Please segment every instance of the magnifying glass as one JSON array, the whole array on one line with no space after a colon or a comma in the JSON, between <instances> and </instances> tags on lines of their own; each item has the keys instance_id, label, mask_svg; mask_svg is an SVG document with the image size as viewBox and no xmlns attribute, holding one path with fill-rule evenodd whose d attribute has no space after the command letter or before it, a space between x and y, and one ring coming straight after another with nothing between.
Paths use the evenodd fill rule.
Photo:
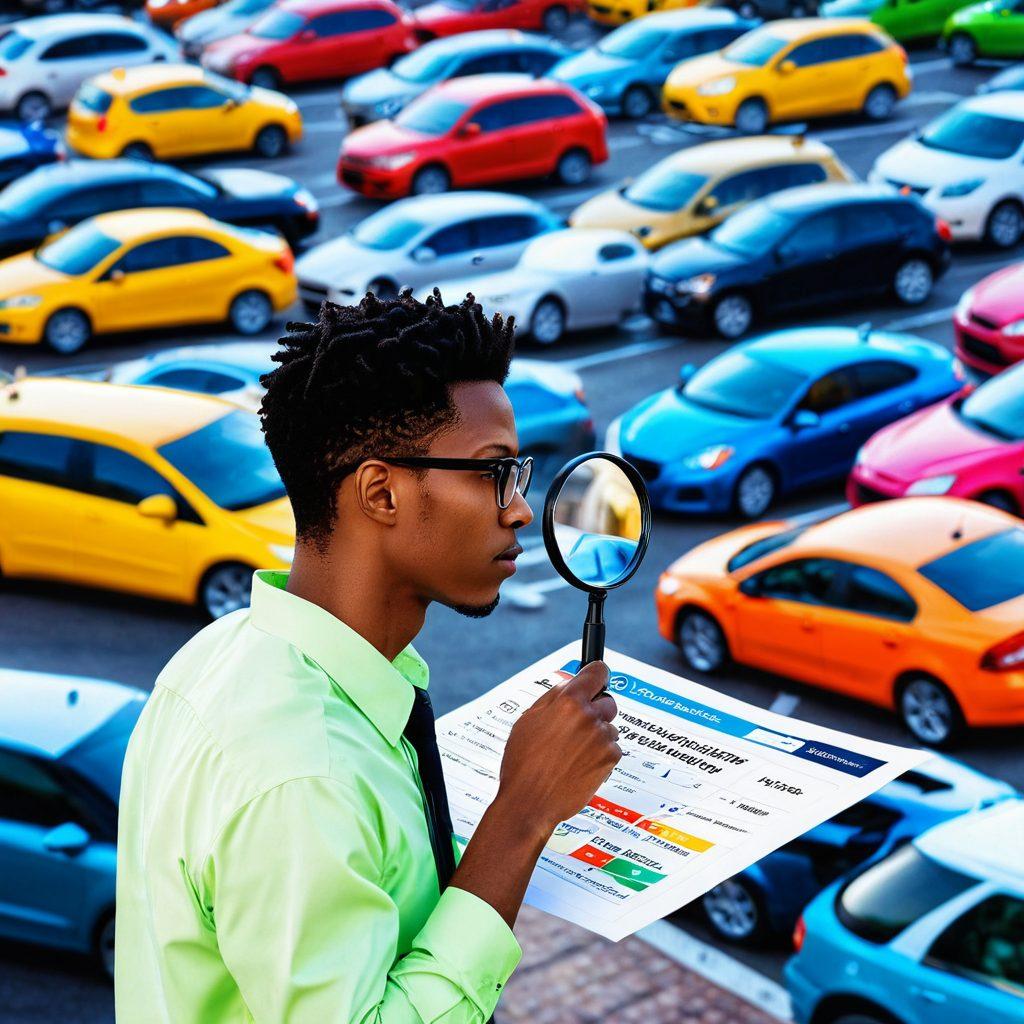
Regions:
<instances>
[{"instance_id":1,"label":"magnifying glass","mask_svg":"<svg viewBox=\"0 0 1024 1024\"><path fill-rule=\"evenodd\" d=\"M627 461L611 453L593 452L576 457L565 465L554 478L545 498L542 524L545 547L555 569L564 580L589 595L588 612L583 626L581 666L603 659L605 636L604 603L608 591L621 586L636 573L647 549L651 528L651 507L645 483L638 471Z\"/></svg>"}]
</instances>

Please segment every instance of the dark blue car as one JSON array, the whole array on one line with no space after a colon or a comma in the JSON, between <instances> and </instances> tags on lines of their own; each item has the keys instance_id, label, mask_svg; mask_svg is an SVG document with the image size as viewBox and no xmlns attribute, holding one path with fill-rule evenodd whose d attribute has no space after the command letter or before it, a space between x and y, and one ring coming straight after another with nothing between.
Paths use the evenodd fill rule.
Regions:
<instances>
[{"instance_id":1,"label":"dark blue car","mask_svg":"<svg viewBox=\"0 0 1024 1024\"><path fill-rule=\"evenodd\" d=\"M58 133L43 126L41 122L25 123L0 123L0 188L35 169L64 159L65 151Z\"/></svg>"},{"instance_id":2,"label":"dark blue car","mask_svg":"<svg viewBox=\"0 0 1024 1024\"><path fill-rule=\"evenodd\" d=\"M870 330L867 325L860 328L836 327L801 328L775 332L734 347L696 370L691 364L683 368L680 384L643 400L610 425L605 447L626 456L644 474L653 506L672 511L700 513L735 513L754 520L765 513L780 494L847 475L861 446L877 429L958 391L966 383L949 350L913 335Z\"/></svg>"}]
</instances>

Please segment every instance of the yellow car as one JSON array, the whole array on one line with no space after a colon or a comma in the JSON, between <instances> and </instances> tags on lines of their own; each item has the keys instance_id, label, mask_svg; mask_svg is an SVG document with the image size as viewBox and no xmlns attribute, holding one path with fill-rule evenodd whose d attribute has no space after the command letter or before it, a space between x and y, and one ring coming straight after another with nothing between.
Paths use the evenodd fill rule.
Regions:
<instances>
[{"instance_id":1,"label":"yellow car","mask_svg":"<svg viewBox=\"0 0 1024 1024\"><path fill-rule=\"evenodd\" d=\"M198 605L214 619L247 604L253 568L286 568L291 563L295 537L291 507L263 439L257 415L219 399L161 388L127 386L60 378L26 378L0 387L0 572L7 577L46 578Z\"/></svg>"},{"instance_id":2,"label":"yellow car","mask_svg":"<svg viewBox=\"0 0 1024 1024\"><path fill-rule=\"evenodd\" d=\"M69 108L66 141L71 150L92 158L134 157L144 159L169 159L210 153L252 149L260 157L277 158L302 137L302 117L295 102L282 94L265 88L245 86L191 64L153 64L127 68L118 68L88 80L80 88Z\"/></svg>"},{"instance_id":3,"label":"yellow car","mask_svg":"<svg viewBox=\"0 0 1024 1024\"><path fill-rule=\"evenodd\" d=\"M663 110L675 119L718 125L733 125L745 133L760 134L773 122L862 111L871 120L883 120L891 114L897 100L909 94L911 83L906 52L880 28L863 19L804 18L769 22L745 34L719 52L683 61L670 72L663 91Z\"/></svg>"},{"instance_id":4,"label":"yellow car","mask_svg":"<svg viewBox=\"0 0 1024 1024\"><path fill-rule=\"evenodd\" d=\"M152 208L114 212L93 217L50 239L34 251L0 261L0 342L31 344L43 342L61 355L78 352L94 334L226 321L242 335L258 334L267 327L275 313L293 304L297 293L293 253L277 235L222 223L194 210Z\"/></svg>"},{"instance_id":5,"label":"yellow car","mask_svg":"<svg viewBox=\"0 0 1024 1024\"><path fill-rule=\"evenodd\" d=\"M827 145L798 136L769 135L760 137L720 140L684 149L661 160L635 180L592 197L576 209L568 219L571 227L612 228L631 231L651 251L676 240L705 232L745 204L785 188L821 182L854 180L854 175Z\"/></svg>"},{"instance_id":6,"label":"yellow car","mask_svg":"<svg viewBox=\"0 0 1024 1024\"><path fill-rule=\"evenodd\" d=\"M705 0L588 0L587 14L594 22L605 25L619 25L653 12L701 6Z\"/></svg>"}]
</instances>

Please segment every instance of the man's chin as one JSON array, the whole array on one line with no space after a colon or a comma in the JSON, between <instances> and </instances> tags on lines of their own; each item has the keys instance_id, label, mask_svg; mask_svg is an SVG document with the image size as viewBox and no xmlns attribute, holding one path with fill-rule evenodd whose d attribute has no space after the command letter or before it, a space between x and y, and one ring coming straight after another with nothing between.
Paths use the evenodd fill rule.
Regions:
<instances>
[{"instance_id":1,"label":"man's chin","mask_svg":"<svg viewBox=\"0 0 1024 1024\"><path fill-rule=\"evenodd\" d=\"M478 605L473 605L443 602L448 607L459 614L471 618L483 618L489 616L496 608L500 601L500 593L492 601L486 604Z\"/></svg>"}]
</instances>

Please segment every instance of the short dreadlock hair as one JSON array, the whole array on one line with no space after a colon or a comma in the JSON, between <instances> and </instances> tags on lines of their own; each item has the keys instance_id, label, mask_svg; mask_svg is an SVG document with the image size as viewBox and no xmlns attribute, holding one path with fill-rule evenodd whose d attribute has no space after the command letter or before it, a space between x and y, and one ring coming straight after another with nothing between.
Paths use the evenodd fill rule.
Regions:
<instances>
[{"instance_id":1,"label":"short dreadlock hair","mask_svg":"<svg viewBox=\"0 0 1024 1024\"><path fill-rule=\"evenodd\" d=\"M451 397L451 386L462 382L493 381L504 384L513 352L514 321L496 314L488 321L471 293L458 305L446 306L437 287L425 303L415 300L407 288L395 299L381 299L369 292L354 307L322 302L317 323L289 322L273 359L280 365L260 379L267 390L259 412L267 443L292 505L298 538L323 546L331 533L341 481L365 459L376 456L398 457L424 454L437 431L456 424L458 416Z\"/></svg>"}]
</instances>

